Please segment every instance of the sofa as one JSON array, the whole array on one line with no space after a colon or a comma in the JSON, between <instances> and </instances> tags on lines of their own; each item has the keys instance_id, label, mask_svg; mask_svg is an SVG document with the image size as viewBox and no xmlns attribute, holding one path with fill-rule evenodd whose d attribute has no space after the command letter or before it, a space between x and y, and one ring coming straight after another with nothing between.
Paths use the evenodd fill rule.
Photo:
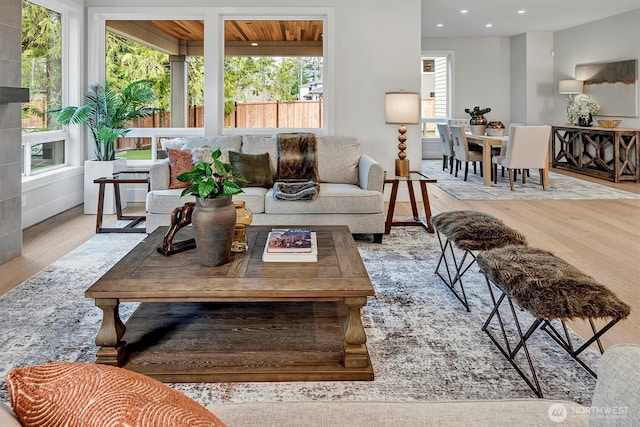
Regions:
<instances>
[{"instance_id":1,"label":"sofa","mask_svg":"<svg viewBox=\"0 0 640 427\"><path fill-rule=\"evenodd\" d=\"M640 345L625 344L611 347L605 351L598 368L598 380L590 407L563 400L538 399L431 401L410 402L370 401L347 401L215 403L207 406L208 410L229 427L274 426L285 427L320 426L374 426L378 427L393 426L492 426L537 426L588 426L593 427L640 426ZM0 401L0 427L21 426L9 406ZM170 401L175 402L181 400L174 396Z\"/></svg>"},{"instance_id":2,"label":"sofa","mask_svg":"<svg viewBox=\"0 0 640 427\"><path fill-rule=\"evenodd\" d=\"M369 156L362 153L359 140L353 137L320 136L315 139L319 191L315 200L275 200L273 184L277 181L278 161L277 137L245 135L239 136L185 137L163 143L163 148L170 156L153 164L150 170L150 189L146 198L146 230L148 234L158 227L170 225L170 215L175 208L194 200L192 196L181 197L182 188L175 178L180 173L191 168L193 164L210 157L211 149L221 148L223 155L220 159L240 168L249 181L244 188L244 192L233 196L235 200L244 201L248 209L253 213L253 225L293 226L312 225L347 225L352 233L373 234L376 241L380 242L385 228L383 186L384 172L380 164ZM186 159L181 166L180 157Z\"/></svg>"}]
</instances>

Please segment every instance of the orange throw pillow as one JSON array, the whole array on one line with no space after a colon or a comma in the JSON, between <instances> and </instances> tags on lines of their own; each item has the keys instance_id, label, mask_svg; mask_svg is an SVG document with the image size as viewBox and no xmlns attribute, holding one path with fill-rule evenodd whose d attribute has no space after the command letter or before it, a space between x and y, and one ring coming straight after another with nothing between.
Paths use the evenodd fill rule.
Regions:
<instances>
[{"instance_id":1,"label":"orange throw pillow","mask_svg":"<svg viewBox=\"0 0 640 427\"><path fill-rule=\"evenodd\" d=\"M164 151L166 151L169 159L170 175L169 189L185 188L191 185L191 183L178 181L177 177L183 173L191 171L193 168L192 154L190 150L180 150L168 148Z\"/></svg>"},{"instance_id":2,"label":"orange throw pillow","mask_svg":"<svg viewBox=\"0 0 640 427\"><path fill-rule=\"evenodd\" d=\"M11 405L23 426L96 426L170 426L174 427L201 426L225 426L220 420L197 402L160 382L146 376L120 368L105 365L62 362L56 362L47 364L15 369L10 371L7 376Z\"/></svg>"}]
</instances>

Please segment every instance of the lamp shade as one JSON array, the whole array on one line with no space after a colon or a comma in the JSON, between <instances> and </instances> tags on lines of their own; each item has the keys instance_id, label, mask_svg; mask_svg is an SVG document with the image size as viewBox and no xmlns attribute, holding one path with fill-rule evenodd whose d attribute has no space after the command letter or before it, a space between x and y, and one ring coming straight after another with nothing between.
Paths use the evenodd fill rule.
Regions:
<instances>
[{"instance_id":1,"label":"lamp shade","mask_svg":"<svg viewBox=\"0 0 640 427\"><path fill-rule=\"evenodd\" d=\"M387 124L419 124L421 119L420 114L420 94L416 92L408 92L400 91L398 92L389 92L385 93L385 120Z\"/></svg>"},{"instance_id":2,"label":"lamp shade","mask_svg":"<svg viewBox=\"0 0 640 427\"><path fill-rule=\"evenodd\" d=\"M583 80L559 80L559 94L578 94L583 93Z\"/></svg>"}]
</instances>

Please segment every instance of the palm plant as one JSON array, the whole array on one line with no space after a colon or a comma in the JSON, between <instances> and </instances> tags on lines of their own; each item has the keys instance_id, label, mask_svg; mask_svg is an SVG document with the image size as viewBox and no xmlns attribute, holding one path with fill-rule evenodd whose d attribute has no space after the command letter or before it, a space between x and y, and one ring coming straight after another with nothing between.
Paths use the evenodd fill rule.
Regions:
<instances>
[{"instance_id":1,"label":"palm plant","mask_svg":"<svg viewBox=\"0 0 640 427\"><path fill-rule=\"evenodd\" d=\"M131 83L118 93L112 88L108 82L101 83L91 86L85 95L85 104L81 106L69 106L58 110L57 122L63 125L86 124L92 134L95 144L95 156L98 161L109 161L115 159L115 141L129 133L131 129L126 128L126 123L132 119L149 116L155 113L157 109L149 106L154 100L153 91L148 87L152 81L147 79L143 79Z\"/></svg>"}]
</instances>

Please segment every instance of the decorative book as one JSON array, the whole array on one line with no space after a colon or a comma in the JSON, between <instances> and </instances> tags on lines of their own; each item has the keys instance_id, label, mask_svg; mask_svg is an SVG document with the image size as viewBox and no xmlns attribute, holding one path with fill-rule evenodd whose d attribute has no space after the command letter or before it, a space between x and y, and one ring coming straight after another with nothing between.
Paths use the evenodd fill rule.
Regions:
<instances>
[{"instance_id":1,"label":"decorative book","mask_svg":"<svg viewBox=\"0 0 640 427\"><path fill-rule=\"evenodd\" d=\"M300 251L270 251L268 241L265 247L262 256L262 262L317 262L317 257L318 251L316 233L314 232L310 232L310 242L311 246L308 251L304 252Z\"/></svg>"},{"instance_id":2,"label":"decorative book","mask_svg":"<svg viewBox=\"0 0 640 427\"><path fill-rule=\"evenodd\" d=\"M297 253L299 252L310 253L312 249L311 230L307 228L292 228L290 229L274 229L269 233L266 246L267 246L268 252L280 252Z\"/></svg>"}]
</instances>

